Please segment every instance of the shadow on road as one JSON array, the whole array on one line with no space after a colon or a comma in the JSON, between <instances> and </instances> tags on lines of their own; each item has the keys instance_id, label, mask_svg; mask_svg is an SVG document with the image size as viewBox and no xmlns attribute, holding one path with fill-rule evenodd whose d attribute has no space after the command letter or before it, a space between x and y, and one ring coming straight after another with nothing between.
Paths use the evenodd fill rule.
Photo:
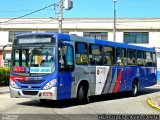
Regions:
<instances>
[{"instance_id":1,"label":"shadow on road","mask_svg":"<svg viewBox=\"0 0 160 120\"><path fill-rule=\"evenodd\" d=\"M145 88L142 90L140 90L139 95L152 94L150 93L160 92L160 87L155 88L151 87L149 88Z\"/></svg>"},{"instance_id":2,"label":"shadow on road","mask_svg":"<svg viewBox=\"0 0 160 120\"><path fill-rule=\"evenodd\" d=\"M30 106L42 107L55 108L65 108L79 105L77 101L77 99L68 99L66 100L59 100L55 101L51 100L46 102L48 103L44 104L41 104L39 100L33 100L25 102L19 103L18 103L19 105ZM130 94L130 92L121 92L123 93L109 94L105 95L91 96L90 99L90 103L100 102L102 101L106 101L122 99L126 98L131 97ZM151 94L157 92L159 92L160 90L160 88L146 88L140 91L142 92L139 92L139 96L145 95L147 94Z\"/></svg>"}]
</instances>

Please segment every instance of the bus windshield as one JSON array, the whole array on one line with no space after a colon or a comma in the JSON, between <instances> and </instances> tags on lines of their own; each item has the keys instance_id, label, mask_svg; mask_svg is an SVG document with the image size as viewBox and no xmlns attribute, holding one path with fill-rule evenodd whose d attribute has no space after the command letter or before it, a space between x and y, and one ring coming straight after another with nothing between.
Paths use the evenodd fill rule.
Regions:
<instances>
[{"instance_id":1,"label":"bus windshield","mask_svg":"<svg viewBox=\"0 0 160 120\"><path fill-rule=\"evenodd\" d=\"M55 69L55 46L46 46L42 45L40 46L36 46L32 47L28 46L29 47L25 46L13 47L12 60L12 71L14 74L21 75L29 76L40 75L44 75L53 73Z\"/></svg>"}]
</instances>

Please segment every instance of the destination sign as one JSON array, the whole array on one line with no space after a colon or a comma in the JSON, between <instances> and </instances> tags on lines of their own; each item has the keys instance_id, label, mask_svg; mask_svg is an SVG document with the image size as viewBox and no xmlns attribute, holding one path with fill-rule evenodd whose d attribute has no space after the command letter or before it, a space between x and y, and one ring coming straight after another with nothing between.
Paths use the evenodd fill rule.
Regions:
<instances>
[{"instance_id":1,"label":"destination sign","mask_svg":"<svg viewBox=\"0 0 160 120\"><path fill-rule=\"evenodd\" d=\"M49 67L30 67L30 73L51 73L51 68Z\"/></svg>"},{"instance_id":2,"label":"destination sign","mask_svg":"<svg viewBox=\"0 0 160 120\"><path fill-rule=\"evenodd\" d=\"M19 40L19 44L27 44L40 43L51 43L51 38L20 38Z\"/></svg>"}]
</instances>

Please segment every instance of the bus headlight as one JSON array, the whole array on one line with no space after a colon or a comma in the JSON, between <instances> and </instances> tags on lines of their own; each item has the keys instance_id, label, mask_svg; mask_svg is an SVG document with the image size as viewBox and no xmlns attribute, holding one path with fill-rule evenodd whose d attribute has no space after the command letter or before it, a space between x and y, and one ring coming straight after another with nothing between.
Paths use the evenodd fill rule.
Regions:
<instances>
[{"instance_id":1,"label":"bus headlight","mask_svg":"<svg viewBox=\"0 0 160 120\"><path fill-rule=\"evenodd\" d=\"M17 84L15 82L11 80L10 81L10 86L13 88L18 88Z\"/></svg>"},{"instance_id":2,"label":"bus headlight","mask_svg":"<svg viewBox=\"0 0 160 120\"><path fill-rule=\"evenodd\" d=\"M55 86L56 82L56 79L54 79L50 81L42 88L45 90L52 88L54 84Z\"/></svg>"}]
</instances>

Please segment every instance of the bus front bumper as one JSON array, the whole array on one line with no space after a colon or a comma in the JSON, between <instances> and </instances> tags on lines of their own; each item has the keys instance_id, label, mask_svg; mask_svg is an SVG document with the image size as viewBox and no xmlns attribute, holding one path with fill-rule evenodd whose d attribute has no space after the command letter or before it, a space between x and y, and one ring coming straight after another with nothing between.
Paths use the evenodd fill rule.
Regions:
<instances>
[{"instance_id":1,"label":"bus front bumper","mask_svg":"<svg viewBox=\"0 0 160 120\"><path fill-rule=\"evenodd\" d=\"M57 100L57 87L52 87L51 89L45 90L29 90L25 89L27 90L23 89L17 89L10 87L10 94L11 98L31 98L40 99L44 99Z\"/></svg>"}]
</instances>

